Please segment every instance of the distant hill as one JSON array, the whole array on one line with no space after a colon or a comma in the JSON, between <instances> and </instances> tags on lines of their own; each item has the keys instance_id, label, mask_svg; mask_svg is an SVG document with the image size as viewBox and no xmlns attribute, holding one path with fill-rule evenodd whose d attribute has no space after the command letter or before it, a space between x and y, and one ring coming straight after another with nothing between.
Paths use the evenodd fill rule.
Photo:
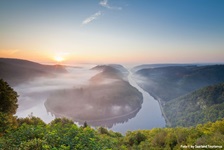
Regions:
<instances>
[{"instance_id":1,"label":"distant hill","mask_svg":"<svg viewBox=\"0 0 224 150\"><path fill-rule=\"evenodd\" d=\"M173 126L190 126L208 122L208 121L212 121L213 122L220 119L224 117L224 83L221 83L221 84L210 86L205 87L201 89L195 91L189 94L170 101L164 106L164 110L168 118L172 125Z\"/></svg>"},{"instance_id":2,"label":"distant hill","mask_svg":"<svg viewBox=\"0 0 224 150\"><path fill-rule=\"evenodd\" d=\"M124 70L126 69L122 67L124 66L112 65L98 65L92 68L94 70L99 70L102 72L100 73L99 73L91 78L90 80L94 82L95 81L99 81L106 78L108 79L112 79L123 80L127 77L127 70Z\"/></svg>"},{"instance_id":3,"label":"distant hill","mask_svg":"<svg viewBox=\"0 0 224 150\"><path fill-rule=\"evenodd\" d=\"M164 101L168 101L189 93L206 86L216 84L223 82L224 82L224 65L211 65L209 66L176 66L164 67L156 68L142 69L136 72L135 74L140 76L141 77L139 83L141 87L155 97L160 98Z\"/></svg>"},{"instance_id":4,"label":"distant hill","mask_svg":"<svg viewBox=\"0 0 224 150\"><path fill-rule=\"evenodd\" d=\"M37 63L25 60L18 59L0 58L0 78L2 78L5 80L12 86L28 81L36 77L45 76L53 76L58 73L63 73L67 72L66 70L63 66L59 65L44 65Z\"/></svg>"},{"instance_id":5,"label":"distant hill","mask_svg":"<svg viewBox=\"0 0 224 150\"><path fill-rule=\"evenodd\" d=\"M141 108L143 101L143 96L135 87L131 86L129 82L125 80L126 76L121 66L107 65L99 65L91 69L98 70L100 71L91 78L89 84L79 88L65 89L56 92L49 97L45 103L46 109L57 117L65 116L72 119L73 121L78 122L82 124L86 121L93 126L105 126L111 128L114 124L127 122L130 119L136 116L136 115Z\"/></svg>"},{"instance_id":6,"label":"distant hill","mask_svg":"<svg viewBox=\"0 0 224 150\"><path fill-rule=\"evenodd\" d=\"M162 112L165 117L168 126L188 126L195 125L199 123L204 123L208 121L214 121L224 117L223 90L223 84L220 84L224 82L224 65L194 66L174 66L155 68L141 69L134 74L138 76L137 81L140 86L158 100L161 105ZM202 87L218 84L221 85L208 87L199 91Z\"/></svg>"},{"instance_id":7,"label":"distant hill","mask_svg":"<svg viewBox=\"0 0 224 150\"><path fill-rule=\"evenodd\" d=\"M129 73L129 71L123 66L119 64L111 64L108 66L111 66L118 70L125 76L127 76Z\"/></svg>"},{"instance_id":8,"label":"distant hill","mask_svg":"<svg viewBox=\"0 0 224 150\"><path fill-rule=\"evenodd\" d=\"M136 66L131 69L132 72L136 72L143 69L156 68L164 67L177 66L195 66L199 64L177 64L173 63L175 64L144 64Z\"/></svg>"}]
</instances>

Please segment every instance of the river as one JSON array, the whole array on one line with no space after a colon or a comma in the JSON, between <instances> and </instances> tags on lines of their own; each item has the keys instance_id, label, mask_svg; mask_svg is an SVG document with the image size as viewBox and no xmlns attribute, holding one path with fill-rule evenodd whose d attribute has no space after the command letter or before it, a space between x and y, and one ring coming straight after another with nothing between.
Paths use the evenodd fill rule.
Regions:
<instances>
[{"instance_id":1,"label":"river","mask_svg":"<svg viewBox=\"0 0 224 150\"><path fill-rule=\"evenodd\" d=\"M20 95L18 100L19 104L19 107L17 111L16 116L21 117L26 117L30 114L41 118L44 122L48 123L53 120L55 116L47 112L44 104L46 100L52 92L58 89L68 87L66 88L70 88L74 87L74 82L76 85L81 84L81 80L78 76L78 75L82 77L85 75L85 80L84 78L82 82L88 79L97 72L89 71L89 67L81 69L77 68L71 70L71 77L62 77L49 80L49 79L45 80L41 78L41 81L32 82L28 84L23 84L13 87L18 93ZM123 123L114 124L111 130L123 133L124 134L127 130L149 129L157 127L165 127L165 121L160 109L158 101L157 101L139 86L136 82L137 78L133 75L131 71L129 71L128 80L131 85L136 88L142 93L143 97L143 101L142 106L136 116ZM86 74L83 73L86 72Z\"/></svg>"},{"instance_id":2,"label":"river","mask_svg":"<svg viewBox=\"0 0 224 150\"><path fill-rule=\"evenodd\" d=\"M143 96L143 100L142 107L138 113L135 117L122 124L117 124L111 128L113 129L111 130L119 132L124 133L129 130L129 131L141 129L151 129L157 127L165 127L165 120L160 109L160 107L158 101L157 101L139 86L136 82L137 78L134 77L133 73L129 70L128 80L131 85L139 90L139 92L141 92Z\"/></svg>"}]
</instances>

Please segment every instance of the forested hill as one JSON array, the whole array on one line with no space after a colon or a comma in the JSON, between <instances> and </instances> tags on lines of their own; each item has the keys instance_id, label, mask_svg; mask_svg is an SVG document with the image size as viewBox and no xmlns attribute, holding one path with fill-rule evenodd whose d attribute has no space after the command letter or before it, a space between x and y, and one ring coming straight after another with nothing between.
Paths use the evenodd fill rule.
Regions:
<instances>
[{"instance_id":1,"label":"forested hill","mask_svg":"<svg viewBox=\"0 0 224 150\"><path fill-rule=\"evenodd\" d=\"M164 107L164 110L170 122L172 122L172 126L190 126L199 124L211 121L213 122L222 118L224 118L224 83L220 84L206 87L193 92L192 93L173 100L168 102Z\"/></svg>"},{"instance_id":2,"label":"forested hill","mask_svg":"<svg viewBox=\"0 0 224 150\"><path fill-rule=\"evenodd\" d=\"M215 121L219 119L224 117L223 113L224 107L223 100L223 84L219 83L224 83L224 65L213 65L203 66L191 65L189 66L172 66L155 68L143 69L140 70L135 73L139 79L137 81L140 86L154 97L159 101L163 110L166 120L168 126L188 126L195 125L199 123L204 123L208 121ZM206 88L198 91L195 90L208 86L210 86ZM211 86L210 85L220 84L221 85Z\"/></svg>"},{"instance_id":3,"label":"forested hill","mask_svg":"<svg viewBox=\"0 0 224 150\"><path fill-rule=\"evenodd\" d=\"M158 97L165 101L168 101L178 97L194 91L200 88L210 85L217 84L223 82L224 82L224 65L197 66L193 66L177 66L163 67L157 68L143 69L136 72L135 74L140 76L143 77L141 82L139 82L140 86L148 92L155 97Z\"/></svg>"},{"instance_id":4,"label":"forested hill","mask_svg":"<svg viewBox=\"0 0 224 150\"><path fill-rule=\"evenodd\" d=\"M102 76L109 78L124 79L127 77L128 73L127 69L122 66L123 65L115 64L110 64L108 65L98 65L92 68L92 70L98 70L102 71L101 73L101 77Z\"/></svg>"},{"instance_id":5,"label":"forested hill","mask_svg":"<svg viewBox=\"0 0 224 150\"><path fill-rule=\"evenodd\" d=\"M172 64L144 64L136 66L131 69L131 71L136 72L143 69L149 69L152 68L150 69L155 68L167 67L176 66L192 66L197 64L178 64L172 63L174 64L170 63Z\"/></svg>"},{"instance_id":6,"label":"forested hill","mask_svg":"<svg viewBox=\"0 0 224 150\"><path fill-rule=\"evenodd\" d=\"M127 122L131 118L135 117L138 112L142 107L143 99L142 93L138 91L135 87L131 86L126 80L126 76L121 66L102 65L91 68L100 72L97 73L89 79L89 84L81 87L75 88L65 89L59 90L49 96L45 103L46 109L57 117L65 116L71 119L76 122L82 124L86 121L92 126L102 126L111 128L115 124Z\"/></svg>"},{"instance_id":7,"label":"forested hill","mask_svg":"<svg viewBox=\"0 0 224 150\"><path fill-rule=\"evenodd\" d=\"M211 123L211 122L201 125L202 124L189 128L180 127L174 128L156 128L149 130L145 130L129 131L124 135L108 130L102 127L95 129L89 127L87 123L80 127L77 126L73 121L63 118L57 118L48 124L45 124L41 119L31 115L26 118L18 118L14 115L17 108L17 93L4 81L0 78L0 149L5 150L12 149L37 150L41 149L46 150L52 149L59 150L107 150L111 149L116 150L134 150L138 149L145 150L151 149L155 150L166 149L172 149L174 150L195 148L214 149L224 149L224 119ZM214 102L217 103L224 101L222 97L219 98ZM213 89L218 92L215 87L210 87ZM223 90L223 85L221 85L221 86Z\"/></svg>"},{"instance_id":8,"label":"forested hill","mask_svg":"<svg viewBox=\"0 0 224 150\"><path fill-rule=\"evenodd\" d=\"M7 81L10 85L14 85L25 82L36 77L45 76L51 76L57 73L65 73L66 71L66 70L63 66L57 65L44 65L37 63L25 60L18 59L0 58L0 78L2 78Z\"/></svg>"},{"instance_id":9,"label":"forested hill","mask_svg":"<svg viewBox=\"0 0 224 150\"><path fill-rule=\"evenodd\" d=\"M109 65L100 65L93 67L92 70L100 70L101 72L94 76L89 80L93 81L102 80L102 78L108 78L113 79L122 80L126 78L126 74L121 71L123 70L120 70L113 66Z\"/></svg>"}]
</instances>

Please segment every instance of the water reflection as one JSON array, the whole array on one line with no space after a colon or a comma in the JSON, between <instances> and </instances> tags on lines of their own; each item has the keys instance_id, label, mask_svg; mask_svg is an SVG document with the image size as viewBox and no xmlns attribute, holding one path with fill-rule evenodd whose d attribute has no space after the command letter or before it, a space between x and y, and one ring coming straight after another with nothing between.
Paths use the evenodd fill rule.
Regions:
<instances>
[{"instance_id":1,"label":"water reflection","mask_svg":"<svg viewBox=\"0 0 224 150\"><path fill-rule=\"evenodd\" d=\"M86 120L88 119L83 120L79 119L74 116L70 115L72 116L68 116L61 114L63 113L58 113L54 112L51 110L50 110L51 112L50 113L54 114L55 117L58 118L66 117L74 121L75 122L80 123L78 124L83 125L85 121L86 122L89 123L87 124L95 127L101 126L104 127L111 128L115 125L121 123L123 124L124 123L129 121L129 119L134 118L141 108L142 107L140 107L135 110L134 110L129 113L123 115L106 118L93 120ZM46 108L48 111L49 113L49 110L46 106Z\"/></svg>"},{"instance_id":2,"label":"water reflection","mask_svg":"<svg viewBox=\"0 0 224 150\"><path fill-rule=\"evenodd\" d=\"M129 82L125 81L126 75L119 70L113 67L109 66L98 66L92 69L95 70L99 70L99 73L90 78L88 85L78 88L66 89L58 91L50 96L45 103L46 109L57 117L66 117L71 119L81 124L85 122L85 121L92 126L104 126L110 128L115 124L119 123L123 123L136 116L141 107L143 100L142 94L135 88L129 84Z\"/></svg>"},{"instance_id":3,"label":"water reflection","mask_svg":"<svg viewBox=\"0 0 224 150\"><path fill-rule=\"evenodd\" d=\"M115 78L112 80L104 76L100 81L98 73L97 78L98 82L91 80L90 85L80 88L67 89L58 91L50 96L45 103L46 109L57 117L66 117L71 119L81 124L85 122L85 121L89 124L93 126L105 126L111 128L115 124L119 123L123 123L136 116L136 115L141 108L142 100L142 94L135 88L131 86L128 82L123 80L119 78ZM102 75L102 71L100 74Z\"/></svg>"},{"instance_id":4,"label":"water reflection","mask_svg":"<svg viewBox=\"0 0 224 150\"><path fill-rule=\"evenodd\" d=\"M104 67L92 69L89 69L93 67L79 68L66 68L69 72L54 78L39 78L31 82L22 84L14 88L17 90L20 96L19 99L19 107L16 115L19 117L25 117L31 113L36 116L42 118L47 124L56 117L67 117L82 125L85 121L92 126L102 126L112 128L112 130L124 133L128 130L147 129L154 127L161 127L166 125L163 117L161 117L161 112L157 101L152 98L137 85L131 76L124 68L114 69L112 67ZM143 96L144 98L144 104L143 101Z\"/></svg>"}]
</instances>

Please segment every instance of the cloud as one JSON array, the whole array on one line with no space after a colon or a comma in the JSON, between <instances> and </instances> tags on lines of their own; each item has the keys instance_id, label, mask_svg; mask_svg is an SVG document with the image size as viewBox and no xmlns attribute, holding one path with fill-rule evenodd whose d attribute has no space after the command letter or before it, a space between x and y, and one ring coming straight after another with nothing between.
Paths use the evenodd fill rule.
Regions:
<instances>
[{"instance_id":1,"label":"cloud","mask_svg":"<svg viewBox=\"0 0 224 150\"><path fill-rule=\"evenodd\" d=\"M104 7L109 7L108 2L108 0L102 0L102 2L101 0L99 4Z\"/></svg>"},{"instance_id":2,"label":"cloud","mask_svg":"<svg viewBox=\"0 0 224 150\"><path fill-rule=\"evenodd\" d=\"M96 19L101 15L103 14L101 13L103 12L99 11L97 12L84 20L82 23L82 25L84 25L88 24Z\"/></svg>"},{"instance_id":3,"label":"cloud","mask_svg":"<svg viewBox=\"0 0 224 150\"><path fill-rule=\"evenodd\" d=\"M18 53L20 51L17 49L8 49L4 50L0 50L0 53L8 55L12 55Z\"/></svg>"},{"instance_id":4,"label":"cloud","mask_svg":"<svg viewBox=\"0 0 224 150\"><path fill-rule=\"evenodd\" d=\"M110 9L116 10L120 10L123 8L121 7L110 6L108 3L108 0L103 0L98 3L103 7Z\"/></svg>"},{"instance_id":5,"label":"cloud","mask_svg":"<svg viewBox=\"0 0 224 150\"><path fill-rule=\"evenodd\" d=\"M82 23L82 25L84 25L88 24L93 21L97 19L97 18L103 14L101 13L103 12L99 11L97 12L84 20ZM100 4L101 6L111 10L122 10L122 7L120 7L112 6L108 4L108 0L102 0L99 2L99 6Z\"/></svg>"}]
</instances>

